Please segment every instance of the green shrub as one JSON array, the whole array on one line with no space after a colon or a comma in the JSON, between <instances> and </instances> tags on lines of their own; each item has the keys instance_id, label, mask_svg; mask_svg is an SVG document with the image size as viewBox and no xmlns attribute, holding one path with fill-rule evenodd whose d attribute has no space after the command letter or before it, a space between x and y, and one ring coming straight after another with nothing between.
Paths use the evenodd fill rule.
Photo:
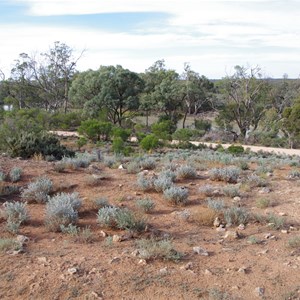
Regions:
<instances>
[{"instance_id":1,"label":"green shrub","mask_svg":"<svg viewBox=\"0 0 300 300\"><path fill-rule=\"evenodd\" d=\"M156 162L154 158L149 157L145 157L141 160L140 160L139 164L143 170L152 170L156 168Z\"/></svg>"},{"instance_id":2,"label":"green shrub","mask_svg":"<svg viewBox=\"0 0 300 300\"><path fill-rule=\"evenodd\" d=\"M187 189L175 186L171 186L170 188L164 190L164 193L163 193L166 200L170 203L174 205L184 205L187 203L188 197L189 194Z\"/></svg>"},{"instance_id":3,"label":"green shrub","mask_svg":"<svg viewBox=\"0 0 300 300\"><path fill-rule=\"evenodd\" d=\"M112 136L113 134L114 139L119 138L123 139L121 140L125 142L128 140L128 139L131 133L131 130L130 129L126 129L118 127L114 127L112 131Z\"/></svg>"},{"instance_id":4,"label":"green shrub","mask_svg":"<svg viewBox=\"0 0 300 300\"><path fill-rule=\"evenodd\" d=\"M158 139L155 135L151 134L149 135L148 135L141 140L139 144L142 149L146 151L154 150L154 149L158 148L159 144L159 140Z\"/></svg>"},{"instance_id":5,"label":"green shrub","mask_svg":"<svg viewBox=\"0 0 300 300\"><path fill-rule=\"evenodd\" d=\"M240 173L240 169L236 167L229 167L225 168L215 168L211 169L210 173L210 177L212 181L213 180L224 181L230 183L236 183L239 177Z\"/></svg>"},{"instance_id":6,"label":"green shrub","mask_svg":"<svg viewBox=\"0 0 300 300\"><path fill-rule=\"evenodd\" d=\"M288 246L292 248L298 248L299 250L300 246L300 236L297 236L289 238L288 242Z\"/></svg>"},{"instance_id":7,"label":"green shrub","mask_svg":"<svg viewBox=\"0 0 300 300\"><path fill-rule=\"evenodd\" d=\"M0 171L0 181L5 181L7 176L3 171Z\"/></svg>"},{"instance_id":8,"label":"green shrub","mask_svg":"<svg viewBox=\"0 0 300 300\"><path fill-rule=\"evenodd\" d=\"M77 141L76 143L78 147L78 151L79 150L84 146L86 145L88 141L87 140L85 137L80 137Z\"/></svg>"},{"instance_id":9,"label":"green shrub","mask_svg":"<svg viewBox=\"0 0 300 300\"><path fill-rule=\"evenodd\" d=\"M171 121L169 120L165 120L167 121L163 121L156 123L154 123L151 127L151 131L153 135L159 139L166 140L171 140L171 134L177 129L175 128L174 130L174 127Z\"/></svg>"},{"instance_id":10,"label":"green shrub","mask_svg":"<svg viewBox=\"0 0 300 300\"><path fill-rule=\"evenodd\" d=\"M15 239L7 238L0 238L0 250L1 252L13 250L19 250L21 248L20 243L18 243Z\"/></svg>"},{"instance_id":11,"label":"green shrub","mask_svg":"<svg viewBox=\"0 0 300 300\"><path fill-rule=\"evenodd\" d=\"M228 186L223 187L223 192L225 195L226 196L233 198L237 196L240 196L240 193L239 186L232 186L228 185Z\"/></svg>"},{"instance_id":12,"label":"green shrub","mask_svg":"<svg viewBox=\"0 0 300 300\"><path fill-rule=\"evenodd\" d=\"M108 201L108 199L104 197L99 197L101 198L95 198L92 202L94 208L98 210L101 208L106 207L107 207L111 206Z\"/></svg>"},{"instance_id":13,"label":"green shrub","mask_svg":"<svg viewBox=\"0 0 300 300\"><path fill-rule=\"evenodd\" d=\"M158 192L162 192L167 189L171 187L173 184L173 182L172 177L165 175L167 174L162 173L160 174L159 174L158 178L157 178L153 181L153 185L156 191Z\"/></svg>"},{"instance_id":14,"label":"green shrub","mask_svg":"<svg viewBox=\"0 0 300 300\"><path fill-rule=\"evenodd\" d=\"M80 112L70 112L66 113L56 113L52 114L50 119L49 122L49 127L53 130L73 130L77 128L81 124L82 120L84 117L82 113Z\"/></svg>"},{"instance_id":15,"label":"green shrub","mask_svg":"<svg viewBox=\"0 0 300 300\"><path fill-rule=\"evenodd\" d=\"M137 177L137 184L138 188L142 190L143 191L148 191L153 189L153 179L151 178L146 178L143 174L139 174Z\"/></svg>"},{"instance_id":16,"label":"green shrub","mask_svg":"<svg viewBox=\"0 0 300 300\"><path fill-rule=\"evenodd\" d=\"M261 199L257 199L256 202L256 207L263 209L269 207L270 203L270 200L265 198L259 198Z\"/></svg>"},{"instance_id":17,"label":"green shrub","mask_svg":"<svg viewBox=\"0 0 300 300\"><path fill-rule=\"evenodd\" d=\"M210 131L211 127L211 122L208 120L199 119L195 119L194 121L194 125L196 129L200 130L204 130L206 132Z\"/></svg>"},{"instance_id":18,"label":"green shrub","mask_svg":"<svg viewBox=\"0 0 300 300\"><path fill-rule=\"evenodd\" d=\"M207 202L208 209L209 208L216 212L222 212L224 210L225 206L224 201L219 199L217 200L213 199L208 199Z\"/></svg>"},{"instance_id":19,"label":"green shrub","mask_svg":"<svg viewBox=\"0 0 300 300\"><path fill-rule=\"evenodd\" d=\"M23 190L21 194L21 198L27 201L31 202L31 201L39 203L43 203L47 202L49 193L53 190L52 189L53 185L51 180L49 178L45 177L39 177L37 180L29 184L27 188Z\"/></svg>"},{"instance_id":20,"label":"green shrub","mask_svg":"<svg viewBox=\"0 0 300 300\"><path fill-rule=\"evenodd\" d=\"M180 128L182 129L178 129L173 133L172 137L174 140L178 140L180 142L186 142L192 140L198 136L198 132L195 130L188 128Z\"/></svg>"},{"instance_id":21,"label":"green shrub","mask_svg":"<svg viewBox=\"0 0 300 300\"><path fill-rule=\"evenodd\" d=\"M273 214L270 214L267 218L267 222L268 222L270 227L276 230L282 229L284 227L285 223L285 219L284 217L280 217Z\"/></svg>"},{"instance_id":22,"label":"green shrub","mask_svg":"<svg viewBox=\"0 0 300 300\"><path fill-rule=\"evenodd\" d=\"M247 181L246 181L249 185L251 187L266 187L268 184L267 180L255 174L252 174L247 177Z\"/></svg>"},{"instance_id":23,"label":"green shrub","mask_svg":"<svg viewBox=\"0 0 300 300\"><path fill-rule=\"evenodd\" d=\"M112 148L112 149L115 154L119 154L123 152L124 148L124 142L122 138L120 137L115 137L113 141Z\"/></svg>"},{"instance_id":24,"label":"green shrub","mask_svg":"<svg viewBox=\"0 0 300 300\"><path fill-rule=\"evenodd\" d=\"M81 135L82 134L88 138L90 140L94 141L98 141L102 140L107 141L109 138L111 134L112 130L112 124L109 122L102 122L95 119L87 119L89 120L82 121L80 127L79 126L78 131Z\"/></svg>"},{"instance_id":25,"label":"green shrub","mask_svg":"<svg viewBox=\"0 0 300 300\"><path fill-rule=\"evenodd\" d=\"M57 137L48 133L42 132L35 133L35 132L26 131L22 130L22 131L12 134L14 135L2 136L3 143L1 147L5 146L3 150L7 152L10 156L15 157L21 157L26 159L31 157L36 154L40 154L45 157L51 155L56 159L60 159L65 156L74 156L74 152L61 145Z\"/></svg>"},{"instance_id":26,"label":"green shrub","mask_svg":"<svg viewBox=\"0 0 300 300\"><path fill-rule=\"evenodd\" d=\"M234 155L242 154L244 153L244 149L243 146L239 145L231 145L227 148L227 152Z\"/></svg>"}]
</instances>

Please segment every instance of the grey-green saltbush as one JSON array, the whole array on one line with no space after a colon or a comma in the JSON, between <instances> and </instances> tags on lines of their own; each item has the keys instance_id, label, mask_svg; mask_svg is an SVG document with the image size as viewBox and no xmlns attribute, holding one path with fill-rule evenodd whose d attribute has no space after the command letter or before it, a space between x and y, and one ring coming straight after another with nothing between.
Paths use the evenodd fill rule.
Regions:
<instances>
[{"instance_id":1,"label":"grey-green saltbush","mask_svg":"<svg viewBox=\"0 0 300 300\"><path fill-rule=\"evenodd\" d=\"M156 168L156 163L155 159L154 159L150 157L144 157L140 162L140 164L139 162L141 168L145 170L152 170Z\"/></svg>"},{"instance_id":2,"label":"grey-green saltbush","mask_svg":"<svg viewBox=\"0 0 300 300\"><path fill-rule=\"evenodd\" d=\"M237 196L240 196L240 193L239 186L232 186L228 185L228 186L223 187L223 191L224 195L229 197L233 198Z\"/></svg>"},{"instance_id":3,"label":"grey-green saltbush","mask_svg":"<svg viewBox=\"0 0 300 300\"><path fill-rule=\"evenodd\" d=\"M137 177L137 182L138 188L144 191L148 191L152 189L153 189L153 180L152 178L148 178L143 175L144 174L139 174Z\"/></svg>"},{"instance_id":4,"label":"grey-green saltbush","mask_svg":"<svg viewBox=\"0 0 300 300\"><path fill-rule=\"evenodd\" d=\"M144 199L140 199L136 200L136 205L139 209L145 213L149 213L153 211L155 207L155 203L149 198L142 198Z\"/></svg>"},{"instance_id":5,"label":"grey-green saltbush","mask_svg":"<svg viewBox=\"0 0 300 300\"><path fill-rule=\"evenodd\" d=\"M184 205L187 203L188 197L189 194L187 189L185 188L178 187L174 185L164 191L164 196L167 201L172 204L177 205Z\"/></svg>"},{"instance_id":6,"label":"grey-green saltbush","mask_svg":"<svg viewBox=\"0 0 300 300\"><path fill-rule=\"evenodd\" d=\"M81 200L79 197L78 193L73 193L69 194L65 193L60 193L49 199L46 205L46 215L45 222L48 229L52 231L56 231L60 230L61 225L66 226L70 224L74 224L78 218L78 213L77 209L79 209L81 205Z\"/></svg>"},{"instance_id":7,"label":"grey-green saltbush","mask_svg":"<svg viewBox=\"0 0 300 300\"><path fill-rule=\"evenodd\" d=\"M9 174L10 179L12 182L16 182L20 180L21 178L22 173L22 169L17 167L13 167L15 168L12 168Z\"/></svg>"},{"instance_id":8,"label":"grey-green saltbush","mask_svg":"<svg viewBox=\"0 0 300 300\"><path fill-rule=\"evenodd\" d=\"M167 189L171 187L173 184L172 178L167 176L164 174L160 174L153 182L154 187L157 192L162 192Z\"/></svg>"},{"instance_id":9,"label":"grey-green saltbush","mask_svg":"<svg viewBox=\"0 0 300 300\"><path fill-rule=\"evenodd\" d=\"M130 230L140 231L144 229L145 227L145 222L141 219L137 217L134 213L129 210L125 208L123 209L116 207L104 207L100 209L99 210L97 216L97 222L98 222L100 226L102 226L110 228L114 228Z\"/></svg>"},{"instance_id":10,"label":"grey-green saltbush","mask_svg":"<svg viewBox=\"0 0 300 300\"><path fill-rule=\"evenodd\" d=\"M230 183L236 183L239 177L240 173L240 168L234 167L227 167L223 168L213 168L210 172L210 178L213 180L224 181Z\"/></svg>"},{"instance_id":11,"label":"grey-green saltbush","mask_svg":"<svg viewBox=\"0 0 300 300\"><path fill-rule=\"evenodd\" d=\"M300 179L300 170L295 169L291 169L293 170L289 171L288 178L291 179Z\"/></svg>"},{"instance_id":12,"label":"grey-green saltbush","mask_svg":"<svg viewBox=\"0 0 300 300\"><path fill-rule=\"evenodd\" d=\"M250 186L251 187L266 187L268 184L268 182L263 178L255 174L252 174L247 177L247 182Z\"/></svg>"},{"instance_id":13,"label":"grey-green saltbush","mask_svg":"<svg viewBox=\"0 0 300 300\"><path fill-rule=\"evenodd\" d=\"M29 220L29 214L27 208L27 203L21 202L5 202L3 206L4 208L1 212L1 214L7 222L6 226L8 231L9 231L13 233L17 233L21 224L24 223Z\"/></svg>"},{"instance_id":14,"label":"grey-green saltbush","mask_svg":"<svg viewBox=\"0 0 300 300\"><path fill-rule=\"evenodd\" d=\"M224 217L227 224L233 225L246 224L249 218L249 214L245 208L242 208L233 206L229 208L224 211Z\"/></svg>"},{"instance_id":15,"label":"grey-green saltbush","mask_svg":"<svg viewBox=\"0 0 300 300\"><path fill-rule=\"evenodd\" d=\"M224 210L225 206L224 201L220 199L209 199L211 198L207 199L207 204L208 208L212 209L214 211L218 212L222 212Z\"/></svg>"},{"instance_id":16,"label":"grey-green saltbush","mask_svg":"<svg viewBox=\"0 0 300 300\"><path fill-rule=\"evenodd\" d=\"M23 190L21 194L21 198L27 201L31 201L39 203L43 203L47 202L49 193L53 190L52 189L53 185L51 180L49 178L45 177L39 177L37 180L29 184L27 188Z\"/></svg>"},{"instance_id":17,"label":"grey-green saltbush","mask_svg":"<svg viewBox=\"0 0 300 300\"><path fill-rule=\"evenodd\" d=\"M199 188L199 192L204 194L205 195L209 197L213 196L217 194L219 194L219 188L218 186L214 186L209 184L206 184L204 185Z\"/></svg>"},{"instance_id":18,"label":"grey-green saltbush","mask_svg":"<svg viewBox=\"0 0 300 300\"><path fill-rule=\"evenodd\" d=\"M197 173L195 169L195 168L192 167L188 165L183 165L178 168L176 172L176 177L182 179L193 179L197 177Z\"/></svg>"}]
</instances>

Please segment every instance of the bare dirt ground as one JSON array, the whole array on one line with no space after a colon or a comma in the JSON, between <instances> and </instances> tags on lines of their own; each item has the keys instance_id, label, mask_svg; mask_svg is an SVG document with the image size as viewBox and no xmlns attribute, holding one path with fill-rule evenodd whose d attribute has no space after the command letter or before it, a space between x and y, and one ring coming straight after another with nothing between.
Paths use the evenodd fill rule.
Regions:
<instances>
[{"instance_id":1,"label":"bare dirt ground","mask_svg":"<svg viewBox=\"0 0 300 300\"><path fill-rule=\"evenodd\" d=\"M243 229L236 226L218 232L214 226L201 225L192 217L186 218L180 212L187 210L192 216L206 207L206 196L199 192L199 188L206 184L225 185L221 182L213 182L209 179L208 170L197 170L198 178L191 180L180 180L175 183L180 186L186 186L189 191L189 200L187 205L183 207L168 206L160 193L139 191L136 185L136 174L128 174L126 170L110 169L101 163L93 163L107 176L99 185L90 187L87 183L88 169L68 170L62 173L55 172L53 162L11 159L0 157L1 170L7 171L16 166L21 167L24 172L22 179L17 185L24 187L40 175L45 175L53 180L56 191L78 192L83 200L83 205L79 214L79 227L89 226L93 235L93 243L84 243L76 241L66 234L49 232L44 225L45 204L28 204L31 218L28 224L21 226L20 234L30 238L23 252L15 255L0 252L0 299L163 299L300 299L300 248L288 248L288 242L291 238L300 236L300 187L299 180L288 180L287 176L292 167L286 166L274 170L273 176L269 177L270 192L263 194L260 188L243 191L241 198L243 205L251 212L266 215L272 212L277 216L284 215L287 223L283 229L275 230L266 225L251 221ZM149 225L147 231L140 233L121 242L113 242L103 235L103 230L108 236L119 235L126 235L126 231L114 231L101 228L96 221L97 212L91 204L92 200L103 196L107 197L110 203L135 210L135 200L147 196L157 203L154 212L145 216ZM184 254L182 261L175 262L154 259L145 262L135 255L136 240L150 236L161 237L167 236L171 238L175 249ZM255 204L258 198L266 198L273 202L271 206L263 209L257 208ZM0 219L0 237L14 237L5 229L5 221ZM223 238L227 231L237 231L240 237L236 239ZM200 247L208 251L208 256L199 255L193 251L193 247ZM0 201L19 200L19 194L3 197ZM226 203L233 204L233 199L223 196ZM253 170L258 166L251 164L250 169Z\"/></svg>"}]
</instances>

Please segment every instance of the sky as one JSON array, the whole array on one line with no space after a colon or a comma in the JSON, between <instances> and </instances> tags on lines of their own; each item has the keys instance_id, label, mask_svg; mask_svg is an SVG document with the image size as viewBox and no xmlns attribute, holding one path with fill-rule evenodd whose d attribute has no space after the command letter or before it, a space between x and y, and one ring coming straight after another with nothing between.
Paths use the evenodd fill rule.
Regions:
<instances>
[{"instance_id":1,"label":"sky","mask_svg":"<svg viewBox=\"0 0 300 300\"><path fill-rule=\"evenodd\" d=\"M158 60L164 59L167 67L176 70L179 74L183 72L184 63L189 63L194 71L211 79L216 79L232 74L235 65L252 66L259 66L266 77L281 78L285 73L290 78L299 78L300 68L300 0L135 0L0 0L0 69L8 76L13 65L20 53L35 54L49 51L57 40L73 48L75 57L85 50L77 65L78 70L97 69L101 65L119 65L136 72L143 72Z\"/></svg>"}]
</instances>

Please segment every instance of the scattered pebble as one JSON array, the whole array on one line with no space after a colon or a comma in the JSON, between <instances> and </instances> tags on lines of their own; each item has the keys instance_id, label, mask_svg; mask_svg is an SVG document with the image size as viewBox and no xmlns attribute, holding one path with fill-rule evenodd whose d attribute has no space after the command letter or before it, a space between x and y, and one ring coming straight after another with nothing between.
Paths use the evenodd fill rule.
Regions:
<instances>
[{"instance_id":1,"label":"scattered pebble","mask_svg":"<svg viewBox=\"0 0 300 300\"><path fill-rule=\"evenodd\" d=\"M198 247L193 247L193 249L194 253L195 253L202 256L209 256L209 254L206 250L202 248L197 246Z\"/></svg>"}]
</instances>

